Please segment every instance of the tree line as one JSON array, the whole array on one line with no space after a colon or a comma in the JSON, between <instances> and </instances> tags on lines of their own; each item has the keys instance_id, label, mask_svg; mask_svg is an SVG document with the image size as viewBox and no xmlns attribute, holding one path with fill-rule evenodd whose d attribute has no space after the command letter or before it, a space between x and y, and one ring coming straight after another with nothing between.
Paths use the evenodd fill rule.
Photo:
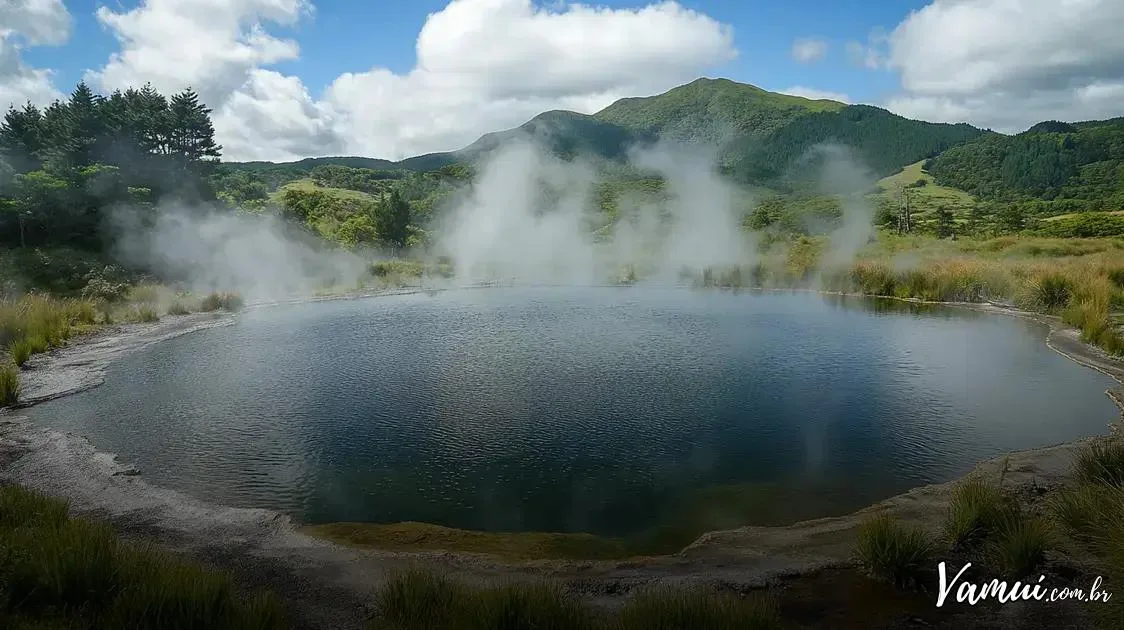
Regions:
<instances>
[{"instance_id":1,"label":"tree line","mask_svg":"<svg viewBox=\"0 0 1124 630\"><path fill-rule=\"evenodd\" d=\"M172 193L191 199L213 199L207 176L221 155L221 147L215 141L211 113L191 88L167 97L148 85L138 89L118 90L108 96L98 95L83 81L66 100L58 100L43 109L30 103L7 110L0 126L0 243L11 245L58 245L97 247L104 244L104 212L120 202L145 203Z\"/></svg>"},{"instance_id":2,"label":"tree line","mask_svg":"<svg viewBox=\"0 0 1124 630\"><path fill-rule=\"evenodd\" d=\"M1073 125L1051 121L1034 126L1026 132L1013 136L989 134L968 143L951 148L927 162L926 167L938 183L970 192L984 199L1007 201L1035 200L1048 203L1036 205L1036 209L1048 214L1088 211L1124 209L1124 118Z\"/></svg>"}]
</instances>

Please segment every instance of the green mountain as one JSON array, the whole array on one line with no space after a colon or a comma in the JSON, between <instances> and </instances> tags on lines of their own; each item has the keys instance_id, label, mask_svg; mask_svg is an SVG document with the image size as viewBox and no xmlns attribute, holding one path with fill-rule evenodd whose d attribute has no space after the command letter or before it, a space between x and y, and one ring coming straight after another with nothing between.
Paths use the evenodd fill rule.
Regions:
<instances>
[{"instance_id":1,"label":"green mountain","mask_svg":"<svg viewBox=\"0 0 1124 630\"><path fill-rule=\"evenodd\" d=\"M833 112L846 108L845 104L828 100L814 100L770 92L751 85L738 83L725 79L710 79L702 78L654 97L621 99L593 116L597 120L616 125L635 132L647 132L669 141L690 144L702 143L724 145L734 139L749 136L764 136L803 116L817 112Z\"/></svg>"},{"instance_id":2,"label":"green mountain","mask_svg":"<svg viewBox=\"0 0 1124 630\"><path fill-rule=\"evenodd\" d=\"M968 125L935 124L907 119L878 108L780 94L728 80L703 78L653 97L621 99L593 116L566 111L551 111L539 115L517 128L486 134L470 145L457 151L416 156L395 163L373 159L368 169L430 171L455 163L473 163L515 139L532 139L564 159L580 156L607 164L622 164L630 147L663 141L680 144L718 147L721 167L745 183L786 188L804 182L815 175L814 160L807 159L816 145L831 143L850 147L877 176L888 175L905 166L933 156L954 145L976 138L984 132ZM307 173L316 165L359 166L363 158L321 158L277 165ZM261 166L237 165L258 170Z\"/></svg>"},{"instance_id":3,"label":"green mountain","mask_svg":"<svg viewBox=\"0 0 1124 630\"><path fill-rule=\"evenodd\" d=\"M1034 199L1051 202L1055 210L1072 211L1089 210L1115 210L1124 208L1124 117L1109 120L1063 123L1056 121L1042 122L1019 134L1012 136L989 133L944 152L927 163L926 168L938 183L970 192L983 199L1005 201Z\"/></svg>"}]
</instances>

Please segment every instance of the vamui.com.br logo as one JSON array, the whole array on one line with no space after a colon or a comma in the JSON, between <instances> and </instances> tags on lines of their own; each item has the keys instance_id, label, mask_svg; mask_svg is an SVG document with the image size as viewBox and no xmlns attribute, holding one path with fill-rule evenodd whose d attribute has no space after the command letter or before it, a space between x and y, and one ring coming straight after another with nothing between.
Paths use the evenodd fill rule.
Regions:
<instances>
[{"instance_id":1,"label":"vamui.com.br logo","mask_svg":"<svg viewBox=\"0 0 1124 630\"><path fill-rule=\"evenodd\" d=\"M1063 601L1099 602L1106 603L1111 599L1112 593L1106 590L1102 576L1096 577L1091 584L1085 586L1079 585L1058 586L1047 583L1045 575L1012 582L995 578L980 582L972 582L964 579L964 574L973 564L967 563L953 576L944 561L938 565L939 587L936 605L939 608L950 602L974 605L984 601L997 601L1001 603L1024 601L1056 602Z\"/></svg>"}]
</instances>

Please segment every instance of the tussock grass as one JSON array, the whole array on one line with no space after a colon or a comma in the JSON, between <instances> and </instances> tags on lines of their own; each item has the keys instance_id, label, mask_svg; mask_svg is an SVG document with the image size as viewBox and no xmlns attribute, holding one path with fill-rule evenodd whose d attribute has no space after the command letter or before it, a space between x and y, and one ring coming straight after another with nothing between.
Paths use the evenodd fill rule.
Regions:
<instances>
[{"instance_id":1,"label":"tussock grass","mask_svg":"<svg viewBox=\"0 0 1124 630\"><path fill-rule=\"evenodd\" d=\"M1054 544L1054 532L1049 521L1033 516L1013 511L1007 515L999 526L993 539L988 543L987 556L993 568L1005 575L1016 578L1028 576L1044 563L1046 553Z\"/></svg>"},{"instance_id":2,"label":"tussock grass","mask_svg":"<svg viewBox=\"0 0 1124 630\"><path fill-rule=\"evenodd\" d=\"M954 546L968 545L978 542L1001 527L1012 515L1017 506L1009 497L1005 496L1000 485L989 483L980 477L972 476L958 483L953 491L948 512L943 527L943 533L948 542Z\"/></svg>"},{"instance_id":3,"label":"tussock grass","mask_svg":"<svg viewBox=\"0 0 1124 630\"><path fill-rule=\"evenodd\" d=\"M1075 475L1080 482L1113 486L1124 486L1124 439L1118 438L1110 438L1096 441L1085 447L1078 453L1075 464Z\"/></svg>"},{"instance_id":4,"label":"tussock grass","mask_svg":"<svg viewBox=\"0 0 1124 630\"><path fill-rule=\"evenodd\" d=\"M1117 436L1093 442L1080 450L1074 462L1073 475L1078 484L1059 492L1049 502L1054 522L1079 548L1091 553L1099 565L1098 570L1107 585L1124 583L1124 506L1124 441ZM1096 613L1105 628L1124 628L1124 601L1117 594L1108 602L1097 605ZM1107 586L1108 593L1113 590L1111 586Z\"/></svg>"},{"instance_id":5,"label":"tussock grass","mask_svg":"<svg viewBox=\"0 0 1124 630\"><path fill-rule=\"evenodd\" d=\"M160 319L159 315L153 307L143 306L138 308L136 316L139 321L149 323L158 321Z\"/></svg>"},{"instance_id":6,"label":"tussock grass","mask_svg":"<svg viewBox=\"0 0 1124 630\"><path fill-rule=\"evenodd\" d=\"M21 388L18 368L14 365L6 363L0 363L0 407L4 407L13 405L17 403L21 392Z\"/></svg>"},{"instance_id":7,"label":"tussock grass","mask_svg":"<svg viewBox=\"0 0 1124 630\"><path fill-rule=\"evenodd\" d=\"M48 529L54 529L64 524L68 517L68 504L64 501L49 498L21 487L22 486L0 486L0 529L20 527L38 527Z\"/></svg>"},{"instance_id":8,"label":"tussock grass","mask_svg":"<svg viewBox=\"0 0 1124 630\"><path fill-rule=\"evenodd\" d=\"M1015 297L1015 302L1021 309L1054 314L1064 309L1069 305L1073 290L1069 278L1064 274L1057 271L1049 270L1042 272L1036 273L1025 279L1023 283Z\"/></svg>"},{"instance_id":9,"label":"tussock grass","mask_svg":"<svg viewBox=\"0 0 1124 630\"><path fill-rule=\"evenodd\" d=\"M240 294L231 292L214 292L204 297L200 304L200 310L204 312L213 312L221 309L233 312L241 309L244 305L244 300Z\"/></svg>"},{"instance_id":10,"label":"tussock grass","mask_svg":"<svg viewBox=\"0 0 1124 630\"><path fill-rule=\"evenodd\" d=\"M185 304L179 301L175 301L167 308L167 314L173 316L186 315L190 313L190 311Z\"/></svg>"},{"instance_id":11,"label":"tussock grass","mask_svg":"<svg viewBox=\"0 0 1124 630\"><path fill-rule=\"evenodd\" d=\"M911 587L919 583L925 572L929 570L934 549L930 535L920 528L902 523L899 519L883 513L870 518L859 526L855 551L857 558L866 571L873 577L893 584L899 587Z\"/></svg>"},{"instance_id":12,"label":"tussock grass","mask_svg":"<svg viewBox=\"0 0 1124 630\"><path fill-rule=\"evenodd\" d=\"M667 589L642 593L634 597L615 614L600 613L582 605L578 599L553 586L543 583L520 583L489 587L468 585L432 571L412 569L396 574L381 588L376 600L377 614L370 627L382 630L513 630L520 629L565 630L692 630L699 628L718 630L762 630L781 627L779 614L774 603L765 597L740 598L729 594L711 594L700 590L682 591Z\"/></svg>"},{"instance_id":13,"label":"tussock grass","mask_svg":"<svg viewBox=\"0 0 1124 630\"><path fill-rule=\"evenodd\" d=\"M413 569L397 574L381 589L376 600L378 615L371 628L403 630L428 630L432 628L446 628L452 630L493 630L524 628L541 628L545 630L582 630L594 628L594 618L574 600L555 588L542 584L511 584L496 588L473 587L433 572Z\"/></svg>"},{"instance_id":14,"label":"tussock grass","mask_svg":"<svg viewBox=\"0 0 1124 630\"><path fill-rule=\"evenodd\" d=\"M712 595L699 591L676 591L666 589L636 595L623 607L611 628L618 630L687 630L701 628L720 630L768 630L782 627L779 613L775 602L765 597L755 596L740 598L731 594Z\"/></svg>"},{"instance_id":15,"label":"tussock grass","mask_svg":"<svg viewBox=\"0 0 1124 630\"><path fill-rule=\"evenodd\" d=\"M140 630L184 630L197 628L268 629L285 627L277 600L263 595L247 603L236 598L229 579L159 551L131 548L119 542L113 530L103 524L67 517L67 504L12 485L0 487L0 625L18 627L130 628Z\"/></svg>"},{"instance_id":16,"label":"tussock grass","mask_svg":"<svg viewBox=\"0 0 1124 630\"><path fill-rule=\"evenodd\" d=\"M425 271L425 265L417 261L397 259L384 260L376 261L370 264L370 273L377 277L384 278L390 276L402 276L421 277Z\"/></svg>"},{"instance_id":17,"label":"tussock grass","mask_svg":"<svg viewBox=\"0 0 1124 630\"><path fill-rule=\"evenodd\" d=\"M1050 510L1055 520L1063 531L1073 539L1087 546L1095 544L1103 538L1105 533L1118 529L1120 523L1124 522L1124 486L1100 485L1096 483L1084 483L1074 487L1059 491L1050 500Z\"/></svg>"},{"instance_id":18,"label":"tussock grass","mask_svg":"<svg viewBox=\"0 0 1124 630\"><path fill-rule=\"evenodd\" d=\"M16 300L0 300L0 348L6 349L17 365L23 365L31 355L61 346L76 333L91 328L98 318L95 305L87 300L59 299L37 294L28 294Z\"/></svg>"}]
</instances>

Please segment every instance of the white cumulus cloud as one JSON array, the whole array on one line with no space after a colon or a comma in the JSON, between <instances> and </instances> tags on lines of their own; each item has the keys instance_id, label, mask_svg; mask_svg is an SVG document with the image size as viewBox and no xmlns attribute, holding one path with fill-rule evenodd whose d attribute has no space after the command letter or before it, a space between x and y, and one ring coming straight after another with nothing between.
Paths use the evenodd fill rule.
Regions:
<instances>
[{"instance_id":1,"label":"white cumulus cloud","mask_svg":"<svg viewBox=\"0 0 1124 630\"><path fill-rule=\"evenodd\" d=\"M339 75L320 95L311 95L298 77L281 75L268 66L300 55L298 43L272 34L278 26L292 25L313 10L306 0L147 0L132 10L117 12L102 6L97 17L120 40L122 50L89 77L105 90L149 81L166 93L192 86L215 111L215 127L227 159L283 159L343 153L394 158L459 148L487 131L514 126L543 111L560 108L592 113L620 97L655 93L677 85L736 57L732 28L668 0L636 9L611 9L575 3L538 6L528 0L455 0L428 17L416 40L417 65L402 75L383 68L372 58L369 71Z\"/></svg>"},{"instance_id":2,"label":"white cumulus cloud","mask_svg":"<svg viewBox=\"0 0 1124 630\"><path fill-rule=\"evenodd\" d=\"M902 92L887 101L887 107L904 115L932 120L964 121L1002 131L1019 131L1044 119L1082 120L1124 115L1124 36L1124 3L1119 0L935 0L904 19L889 36L888 66L901 74Z\"/></svg>"},{"instance_id":3,"label":"white cumulus cloud","mask_svg":"<svg viewBox=\"0 0 1124 630\"><path fill-rule=\"evenodd\" d=\"M0 109L6 110L11 105L19 106L28 101L42 106L61 96L52 82L52 72L48 69L30 67L23 59L22 52L26 46L51 45L60 45L66 42L70 34L72 18L60 0L0 0Z\"/></svg>"}]
</instances>

